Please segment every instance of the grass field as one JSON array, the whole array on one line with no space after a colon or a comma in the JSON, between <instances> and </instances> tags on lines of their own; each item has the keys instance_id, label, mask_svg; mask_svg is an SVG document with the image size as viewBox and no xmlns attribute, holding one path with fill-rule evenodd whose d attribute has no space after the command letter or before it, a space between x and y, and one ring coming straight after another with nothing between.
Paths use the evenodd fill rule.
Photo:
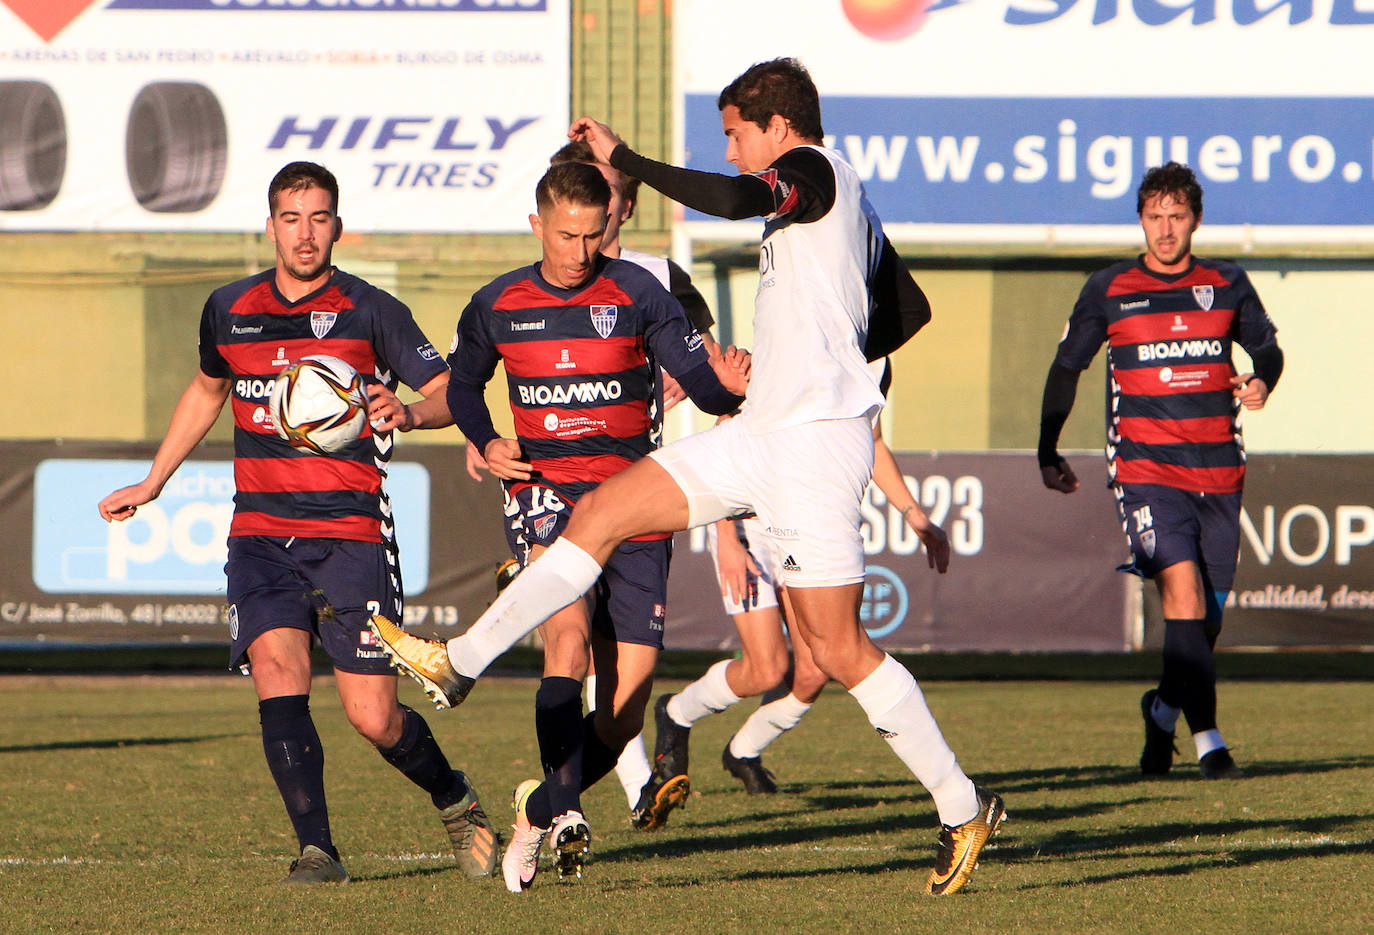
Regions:
<instances>
[{"instance_id":1,"label":"grass field","mask_svg":"<svg viewBox=\"0 0 1374 935\"><path fill-rule=\"evenodd\" d=\"M612 777L584 799L596 838L586 880L561 885L544 873L527 895L510 896L497 879L471 881L457 875L428 799L387 766L347 726L327 678L316 684L314 708L325 748L335 836L354 881L345 887L277 887L296 846L263 760L251 685L233 676L0 676L0 787L4 818L0 840L0 933L523 933L983 932L1276 933L1374 931L1374 685L1360 682L1238 682L1222 687L1223 727L1248 778L1210 783L1198 779L1190 748L1170 778L1143 782L1137 774L1140 684L1132 682L931 682L927 698L970 775L1004 795L1011 816L965 894L940 900L922 894L936 833L933 807L843 692L832 686L801 726L766 755L785 794L751 798L720 769L719 752L750 703L702 722L693 730L694 796L661 832L630 830L625 800ZM532 726L533 679L492 679L456 712L433 712L408 682L402 699L425 713L452 761L470 771L494 820L508 825L510 788L538 771Z\"/></svg>"}]
</instances>

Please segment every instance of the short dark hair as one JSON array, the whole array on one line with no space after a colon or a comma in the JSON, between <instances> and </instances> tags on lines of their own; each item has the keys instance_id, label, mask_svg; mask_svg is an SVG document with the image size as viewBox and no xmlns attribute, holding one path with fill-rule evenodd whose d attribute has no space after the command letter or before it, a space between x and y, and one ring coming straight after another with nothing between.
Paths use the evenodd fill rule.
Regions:
<instances>
[{"instance_id":1,"label":"short dark hair","mask_svg":"<svg viewBox=\"0 0 1374 935\"><path fill-rule=\"evenodd\" d=\"M296 161L288 164L278 171L268 186L269 215L274 214L276 209L275 200L277 195L284 191L296 191L317 187L323 189L330 195L332 211L336 214L338 209L339 189L335 176L322 165L305 161Z\"/></svg>"},{"instance_id":2,"label":"short dark hair","mask_svg":"<svg viewBox=\"0 0 1374 935\"><path fill-rule=\"evenodd\" d=\"M1188 202L1196 218L1201 218L1203 211L1202 199L1203 195L1202 189L1192 169L1185 165L1172 161L1163 165L1152 168L1145 173L1137 193L1137 214L1142 213L1145 203L1156 196L1169 195Z\"/></svg>"},{"instance_id":3,"label":"short dark hair","mask_svg":"<svg viewBox=\"0 0 1374 935\"><path fill-rule=\"evenodd\" d=\"M550 159L551 166L572 162L594 165L598 162L589 144L580 140L570 142L559 149ZM616 170L616 174L620 181L619 188L622 199L631 206L629 215L633 215L633 208L637 201L637 194L641 183L638 179Z\"/></svg>"},{"instance_id":4,"label":"short dark hair","mask_svg":"<svg viewBox=\"0 0 1374 935\"><path fill-rule=\"evenodd\" d=\"M610 188L600 171L591 165L579 162L568 162L551 166L536 185L536 202L538 210L542 212L550 208L557 202L561 201L579 205L609 207L611 196Z\"/></svg>"},{"instance_id":5,"label":"short dark hair","mask_svg":"<svg viewBox=\"0 0 1374 935\"><path fill-rule=\"evenodd\" d=\"M773 115L779 115L789 123L794 133L806 140L819 142L824 136L818 92L806 68L795 58L781 58L753 65L723 89L718 98L718 111L730 106L738 107L742 119L766 129Z\"/></svg>"}]
</instances>

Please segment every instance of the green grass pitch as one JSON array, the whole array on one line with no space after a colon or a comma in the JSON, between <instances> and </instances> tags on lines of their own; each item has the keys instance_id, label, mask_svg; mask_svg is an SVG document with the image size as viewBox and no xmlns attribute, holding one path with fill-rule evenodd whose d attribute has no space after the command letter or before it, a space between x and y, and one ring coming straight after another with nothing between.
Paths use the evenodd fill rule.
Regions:
<instances>
[{"instance_id":1,"label":"green grass pitch","mask_svg":"<svg viewBox=\"0 0 1374 935\"><path fill-rule=\"evenodd\" d=\"M429 800L381 760L347 725L328 677L316 681L313 708L323 741L335 837L354 881L345 886L301 889L276 886L296 846L263 759L251 684L237 676L0 676L0 884L2 933L501 933L821 933L868 932L1357 933L1374 931L1374 690L1370 683L1247 681L1221 685L1222 727L1248 777L1223 783L1200 780L1188 738L1171 777L1143 782L1135 767L1141 737L1138 682L963 681L926 683L927 699L970 776L1004 795L1010 816L965 893L940 900L922 893L937 833L932 805L842 690L832 685L803 723L765 754L783 794L752 798L720 768L721 748L752 707L751 701L699 723L692 735L693 796L659 833L634 832L620 786L610 776L583 799L596 838L586 878L561 885L546 871L522 897L507 894L499 879L469 880L457 874ZM401 699L425 714L453 763L469 771L494 822L508 826L510 789L539 771L532 724L534 679L490 678L456 711L434 712L408 681Z\"/></svg>"}]
</instances>

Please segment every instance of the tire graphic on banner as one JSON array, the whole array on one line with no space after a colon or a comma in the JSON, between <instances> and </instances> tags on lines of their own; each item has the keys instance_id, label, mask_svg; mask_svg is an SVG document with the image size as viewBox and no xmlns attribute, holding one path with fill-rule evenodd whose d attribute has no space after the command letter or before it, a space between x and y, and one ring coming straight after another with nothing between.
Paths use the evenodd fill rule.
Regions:
<instances>
[{"instance_id":1,"label":"tire graphic on banner","mask_svg":"<svg viewBox=\"0 0 1374 935\"><path fill-rule=\"evenodd\" d=\"M185 213L198 212L210 204L220 192L227 164L227 129L223 109L211 89L194 82L154 82L143 87L132 104L126 134L126 164L130 187L140 205L152 212Z\"/></svg>"},{"instance_id":2,"label":"tire graphic on banner","mask_svg":"<svg viewBox=\"0 0 1374 935\"><path fill-rule=\"evenodd\" d=\"M67 136L64 113L57 95L49 85L37 81L2 81L0 85L0 210L34 210L46 207L58 194L65 174L67 147Z\"/></svg>"}]
</instances>

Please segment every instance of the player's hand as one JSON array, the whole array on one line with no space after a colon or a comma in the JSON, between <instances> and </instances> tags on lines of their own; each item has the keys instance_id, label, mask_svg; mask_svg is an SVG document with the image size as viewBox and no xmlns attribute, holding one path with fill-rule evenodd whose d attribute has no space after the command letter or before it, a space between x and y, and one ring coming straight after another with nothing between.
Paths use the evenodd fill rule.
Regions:
<instances>
[{"instance_id":1,"label":"player's hand","mask_svg":"<svg viewBox=\"0 0 1374 935\"><path fill-rule=\"evenodd\" d=\"M1046 466L1041 468L1043 484L1048 488L1068 494L1078 490L1079 482L1076 476L1069 466L1066 460L1060 458L1056 465Z\"/></svg>"},{"instance_id":2,"label":"player's hand","mask_svg":"<svg viewBox=\"0 0 1374 935\"><path fill-rule=\"evenodd\" d=\"M465 446L465 464L468 475L478 482L483 481L482 471L491 471L490 466L474 444L468 443Z\"/></svg>"},{"instance_id":3,"label":"player's hand","mask_svg":"<svg viewBox=\"0 0 1374 935\"><path fill-rule=\"evenodd\" d=\"M571 140L581 140L589 145L595 158L599 161L609 165L611 152L624 141L608 126L586 116L576 119L569 129L568 136Z\"/></svg>"},{"instance_id":4,"label":"player's hand","mask_svg":"<svg viewBox=\"0 0 1374 935\"><path fill-rule=\"evenodd\" d=\"M664 402L663 411L667 412L680 402L686 399L686 393L676 379L665 370L661 371L663 379L663 398Z\"/></svg>"},{"instance_id":5,"label":"player's hand","mask_svg":"<svg viewBox=\"0 0 1374 935\"><path fill-rule=\"evenodd\" d=\"M947 534L939 525L935 524L917 503L904 510L902 515L908 525L918 536L926 549L928 565L942 575L947 572L951 555L951 549Z\"/></svg>"},{"instance_id":6,"label":"player's hand","mask_svg":"<svg viewBox=\"0 0 1374 935\"><path fill-rule=\"evenodd\" d=\"M723 353L710 359L711 366L721 384L732 393L739 396L745 395L751 374L752 356L748 351L732 345L724 349Z\"/></svg>"},{"instance_id":7,"label":"player's hand","mask_svg":"<svg viewBox=\"0 0 1374 935\"><path fill-rule=\"evenodd\" d=\"M410 414L406 405L388 388L379 381L367 385L368 399L368 419L374 431L387 431L397 429L408 432L412 425Z\"/></svg>"},{"instance_id":8,"label":"player's hand","mask_svg":"<svg viewBox=\"0 0 1374 935\"><path fill-rule=\"evenodd\" d=\"M520 459L522 454L518 440L499 437L490 441L485 448L484 457L490 471L496 477L508 480L529 480L533 471L531 463Z\"/></svg>"},{"instance_id":9,"label":"player's hand","mask_svg":"<svg viewBox=\"0 0 1374 935\"><path fill-rule=\"evenodd\" d=\"M99 515L108 522L124 521L134 516L138 507L155 499L159 491L152 490L144 483L128 486L115 491L100 501L98 505Z\"/></svg>"},{"instance_id":10,"label":"player's hand","mask_svg":"<svg viewBox=\"0 0 1374 935\"><path fill-rule=\"evenodd\" d=\"M757 604L758 581L762 572L739 540L734 522L724 521L717 525L717 566L722 595L739 603L747 610Z\"/></svg>"},{"instance_id":11,"label":"player's hand","mask_svg":"<svg viewBox=\"0 0 1374 935\"><path fill-rule=\"evenodd\" d=\"M1252 372L1231 377L1234 397L1246 408L1252 410L1262 409L1266 405L1268 394L1268 386Z\"/></svg>"}]
</instances>

